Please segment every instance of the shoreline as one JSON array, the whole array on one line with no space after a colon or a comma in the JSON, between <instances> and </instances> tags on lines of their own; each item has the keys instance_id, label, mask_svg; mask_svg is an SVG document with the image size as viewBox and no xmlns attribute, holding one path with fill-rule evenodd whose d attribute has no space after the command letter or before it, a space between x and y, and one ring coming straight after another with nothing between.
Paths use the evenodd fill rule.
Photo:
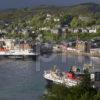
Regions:
<instances>
[{"instance_id":1,"label":"shoreline","mask_svg":"<svg viewBox=\"0 0 100 100\"><path fill-rule=\"evenodd\" d=\"M69 54L79 56L86 56L95 57L99 57L100 59L100 54L96 53L88 53L82 52L70 51L68 50L65 52L62 51L61 53L66 55Z\"/></svg>"}]
</instances>

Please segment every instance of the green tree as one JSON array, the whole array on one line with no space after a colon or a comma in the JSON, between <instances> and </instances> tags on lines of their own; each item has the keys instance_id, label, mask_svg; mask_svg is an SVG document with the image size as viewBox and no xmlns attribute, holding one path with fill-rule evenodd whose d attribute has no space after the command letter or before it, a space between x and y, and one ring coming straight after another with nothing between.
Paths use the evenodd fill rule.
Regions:
<instances>
[{"instance_id":1,"label":"green tree","mask_svg":"<svg viewBox=\"0 0 100 100\"><path fill-rule=\"evenodd\" d=\"M79 22L77 17L74 17L71 22L71 24L70 22L71 27L75 28L78 27Z\"/></svg>"},{"instance_id":2,"label":"green tree","mask_svg":"<svg viewBox=\"0 0 100 100\"><path fill-rule=\"evenodd\" d=\"M96 100L100 100L100 90L94 97L93 99Z\"/></svg>"},{"instance_id":3,"label":"green tree","mask_svg":"<svg viewBox=\"0 0 100 100\"><path fill-rule=\"evenodd\" d=\"M84 91L88 91L91 87L91 82L90 75L88 69L87 69L83 72L85 73L83 79L81 81L80 87L82 87Z\"/></svg>"},{"instance_id":4,"label":"green tree","mask_svg":"<svg viewBox=\"0 0 100 100\"><path fill-rule=\"evenodd\" d=\"M82 81L79 85L72 87L66 87L65 85L57 84L53 84L51 88L49 88L47 93L44 97L43 100L99 100L100 98L100 93L99 91L97 95L97 90L93 89L90 84L91 83L88 71L86 69L84 77Z\"/></svg>"}]
</instances>

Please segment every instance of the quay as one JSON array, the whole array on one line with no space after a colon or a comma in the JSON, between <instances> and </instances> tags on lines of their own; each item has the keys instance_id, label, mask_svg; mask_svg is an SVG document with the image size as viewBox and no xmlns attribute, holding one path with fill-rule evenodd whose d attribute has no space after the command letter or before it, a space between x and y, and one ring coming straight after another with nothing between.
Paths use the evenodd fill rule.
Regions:
<instances>
[{"instance_id":1,"label":"quay","mask_svg":"<svg viewBox=\"0 0 100 100\"><path fill-rule=\"evenodd\" d=\"M31 58L35 60L36 60L39 54L35 52L26 51L14 50L12 51L10 51L0 52L0 57L3 58L1 57L8 58L14 58L12 59L16 58L14 59L20 59Z\"/></svg>"},{"instance_id":2,"label":"quay","mask_svg":"<svg viewBox=\"0 0 100 100\"><path fill-rule=\"evenodd\" d=\"M100 53L95 52L93 53L80 52L76 51L78 50L74 51L68 50L67 51L62 53L66 54L79 55L87 56L96 57L100 57Z\"/></svg>"}]
</instances>

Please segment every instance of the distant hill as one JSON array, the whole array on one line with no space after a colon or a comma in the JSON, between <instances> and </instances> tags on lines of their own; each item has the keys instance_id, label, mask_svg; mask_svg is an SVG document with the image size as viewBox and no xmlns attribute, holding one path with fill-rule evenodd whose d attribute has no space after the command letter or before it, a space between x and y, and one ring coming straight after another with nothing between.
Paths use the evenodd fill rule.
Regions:
<instances>
[{"instance_id":1,"label":"distant hill","mask_svg":"<svg viewBox=\"0 0 100 100\"><path fill-rule=\"evenodd\" d=\"M86 14L88 15L89 14L93 14L100 13L100 4L90 3L83 3L85 4L81 4L69 7L69 12L75 13L78 14L83 14L81 15Z\"/></svg>"},{"instance_id":2,"label":"distant hill","mask_svg":"<svg viewBox=\"0 0 100 100\"><path fill-rule=\"evenodd\" d=\"M22 9L24 8L20 9L11 9L0 11L0 20L10 20L8 19L12 20L15 19L13 20L20 18L24 18L28 16L29 18L29 16L33 16L34 14L38 13L38 11L48 12L56 14L56 13L65 12L69 14L76 15L92 16L96 16L96 17L100 18L100 4L92 3L83 3L85 4L80 4L72 6L59 7L53 6L42 6L35 8L26 8Z\"/></svg>"}]
</instances>

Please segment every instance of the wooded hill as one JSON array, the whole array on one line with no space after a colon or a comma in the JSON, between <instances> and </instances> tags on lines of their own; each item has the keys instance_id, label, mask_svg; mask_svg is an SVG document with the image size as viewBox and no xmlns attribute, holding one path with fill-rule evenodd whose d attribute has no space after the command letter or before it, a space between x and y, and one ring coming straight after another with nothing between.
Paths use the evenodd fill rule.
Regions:
<instances>
[{"instance_id":1,"label":"wooded hill","mask_svg":"<svg viewBox=\"0 0 100 100\"><path fill-rule=\"evenodd\" d=\"M90 3L83 3L85 4L80 4L72 6L59 7L53 6L40 6L36 8L29 8L15 9L1 10L0 13L0 20L4 20L8 21L11 20L15 20L19 19L28 18L34 16L34 14L41 13L39 12L44 13L50 13L55 15L59 14L57 15L62 14L67 14L65 13L73 15L79 15L90 16L95 17L95 18L100 20L100 4Z\"/></svg>"}]
</instances>

